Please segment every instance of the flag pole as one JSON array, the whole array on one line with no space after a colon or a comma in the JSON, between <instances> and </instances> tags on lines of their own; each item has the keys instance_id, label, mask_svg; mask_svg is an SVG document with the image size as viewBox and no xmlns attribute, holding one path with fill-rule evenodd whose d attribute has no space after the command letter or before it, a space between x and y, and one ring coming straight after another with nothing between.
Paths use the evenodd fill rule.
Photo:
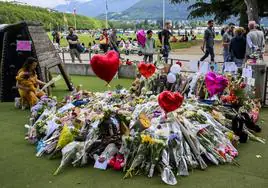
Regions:
<instances>
[{"instance_id":1,"label":"flag pole","mask_svg":"<svg viewBox=\"0 0 268 188\"><path fill-rule=\"evenodd\" d=\"M77 29L76 18L76 9L74 9L74 17L75 27L75 31Z\"/></svg>"},{"instance_id":2,"label":"flag pole","mask_svg":"<svg viewBox=\"0 0 268 188\"><path fill-rule=\"evenodd\" d=\"M107 0L106 1L106 28L108 28L108 4Z\"/></svg>"},{"instance_id":3,"label":"flag pole","mask_svg":"<svg viewBox=\"0 0 268 188\"><path fill-rule=\"evenodd\" d=\"M75 31L77 28L76 19L76 15L74 15L75 25Z\"/></svg>"}]
</instances>

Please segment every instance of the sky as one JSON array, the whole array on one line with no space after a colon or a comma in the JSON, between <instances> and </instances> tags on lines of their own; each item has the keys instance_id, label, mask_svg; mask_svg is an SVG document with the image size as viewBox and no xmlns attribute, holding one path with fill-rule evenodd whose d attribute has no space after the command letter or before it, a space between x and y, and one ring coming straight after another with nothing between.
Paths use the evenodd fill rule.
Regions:
<instances>
[{"instance_id":1,"label":"sky","mask_svg":"<svg viewBox=\"0 0 268 188\"><path fill-rule=\"evenodd\" d=\"M15 0L17 1L25 3L36 6L46 7L53 8L58 5L61 4L65 4L69 2L67 1L91 1L89 0ZM15 1L13 0L0 0L1 1Z\"/></svg>"}]
</instances>

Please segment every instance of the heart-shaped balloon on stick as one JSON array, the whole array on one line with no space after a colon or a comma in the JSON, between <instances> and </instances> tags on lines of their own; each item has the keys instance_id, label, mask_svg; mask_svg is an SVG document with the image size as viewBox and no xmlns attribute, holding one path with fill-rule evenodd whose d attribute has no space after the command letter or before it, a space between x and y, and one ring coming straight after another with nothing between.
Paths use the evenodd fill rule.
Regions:
<instances>
[{"instance_id":1,"label":"heart-shaped balloon on stick","mask_svg":"<svg viewBox=\"0 0 268 188\"><path fill-rule=\"evenodd\" d=\"M147 64L143 62L140 62L138 66L138 67L140 74L146 78L149 78L155 73L156 69L155 65L153 64Z\"/></svg>"},{"instance_id":2,"label":"heart-shaped balloon on stick","mask_svg":"<svg viewBox=\"0 0 268 188\"><path fill-rule=\"evenodd\" d=\"M224 76L215 74L214 72L210 72L206 74L205 80L205 84L208 91L211 97L215 95L215 94L219 94L223 92L224 90L228 85L228 79Z\"/></svg>"},{"instance_id":3,"label":"heart-shaped balloon on stick","mask_svg":"<svg viewBox=\"0 0 268 188\"><path fill-rule=\"evenodd\" d=\"M181 69L181 66L177 64L175 64L171 66L170 71L171 73L175 74L175 75L180 73Z\"/></svg>"},{"instance_id":4,"label":"heart-shaped balloon on stick","mask_svg":"<svg viewBox=\"0 0 268 188\"><path fill-rule=\"evenodd\" d=\"M118 53L115 51L110 51L104 55L100 55L98 54L93 56L93 57L90 62L92 69L97 76L101 79L105 81L109 84L116 74L119 68L119 64L120 64Z\"/></svg>"},{"instance_id":5,"label":"heart-shaped balloon on stick","mask_svg":"<svg viewBox=\"0 0 268 188\"><path fill-rule=\"evenodd\" d=\"M165 114L169 113L170 112L175 111L177 109L182 105L184 98L179 92L173 92L175 93L168 91L164 91L159 95L158 100L158 102L161 108L164 110Z\"/></svg>"}]
</instances>

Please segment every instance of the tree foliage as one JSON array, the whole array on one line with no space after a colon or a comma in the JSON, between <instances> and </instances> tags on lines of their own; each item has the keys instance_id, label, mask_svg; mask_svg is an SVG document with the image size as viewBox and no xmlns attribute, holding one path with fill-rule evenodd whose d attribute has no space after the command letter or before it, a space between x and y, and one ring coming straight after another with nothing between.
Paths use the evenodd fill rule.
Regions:
<instances>
[{"instance_id":1,"label":"tree foliage","mask_svg":"<svg viewBox=\"0 0 268 188\"><path fill-rule=\"evenodd\" d=\"M0 24L11 24L16 23L22 21L35 21L40 22L44 25L45 29L49 30L51 28L62 28L65 26L74 26L74 16L71 14L65 14L58 12L51 12L48 10L43 8L21 5L17 5L9 3L4 2L0 2ZM103 21L87 17L78 15L76 15L77 28L80 29L89 29L104 28L105 26L105 22ZM63 18L65 17L66 19Z\"/></svg>"},{"instance_id":2,"label":"tree foliage","mask_svg":"<svg viewBox=\"0 0 268 188\"><path fill-rule=\"evenodd\" d=\"M189 18L194 18L208 16L214 16L214 18L218 23L222 23L233 16L240 16L240 18L244 20L247 8L244 0L209 0L211 1L205 0L197 0L187 9L190 10ZM256 0L258 7L259 17L263 17L268 16L268 5L267 0ZM173 3L177 3L188 2L191 0L169 0Z\"/></svg>"}]
</instances>

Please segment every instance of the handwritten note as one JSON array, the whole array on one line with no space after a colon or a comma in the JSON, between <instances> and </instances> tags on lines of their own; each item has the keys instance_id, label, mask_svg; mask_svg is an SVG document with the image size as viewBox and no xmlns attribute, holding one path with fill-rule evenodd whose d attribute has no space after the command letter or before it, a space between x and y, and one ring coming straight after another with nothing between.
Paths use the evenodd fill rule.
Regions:
<instances>
[{"instance_id":1,"label":"handwritten note","mask_svg":"<svg viewBox=\"0 0 268 188\"><path fill-rule=\"evenodd\" d=\"M252 78L253 74L253 72L251 66L245 68L243 68L242 77L247 78Z\"/></svg>"},{"instance_id":2,"label":"handwritten note","mask_svg":"<svg viewBox=\"0 0 268 188\"><path fill-rule=\"evenodd\" d=\"M30 41L17 41L17 51L31 51L31 46L32 42Z\"/></svg>"},{"instance_id":3,"label":"handwritten note","mask_svg":"<svg viewBox=\"0 0 268 188\"><path fill-rule=\"evenodd\" d=\"M199 65L199 72L204 75L208 73L210 70L210 66L208 62L201 62L200 60Z\"/></svg>"},{"instance_id":4,"label":"handwritten note","mask_svg":"<svg viewBox=\"0 0 268 188\"><path fill-rule=\"evenodd\" d=\"M108 165L108 161L106 160L103 162L99 162L98 158L95 162L94 167L95 168L103 170L106 170Z\"/></svg>"},{"instance_id":5,"label":"handwritten note","mask_svg":"<svg viewBox=\"0 0 268 188\"><path fill-rule=\"evenodd\" d=\"M198 72L198 61L195 61L193 60L188 63L184 65L184 70L188 70L196 72Z\"/></svg>"},{"instance_id":6,"label":"handwritten note","mask_svg":"<svg viewBox=\"0 0 268 188\"><path fill-rule=\"evenodd\" d=\"M237 73L238 69L237 64L236 66L235 62L225 62L225 67L224 72L226 72Z\"/></svg>"}]
</instances>

